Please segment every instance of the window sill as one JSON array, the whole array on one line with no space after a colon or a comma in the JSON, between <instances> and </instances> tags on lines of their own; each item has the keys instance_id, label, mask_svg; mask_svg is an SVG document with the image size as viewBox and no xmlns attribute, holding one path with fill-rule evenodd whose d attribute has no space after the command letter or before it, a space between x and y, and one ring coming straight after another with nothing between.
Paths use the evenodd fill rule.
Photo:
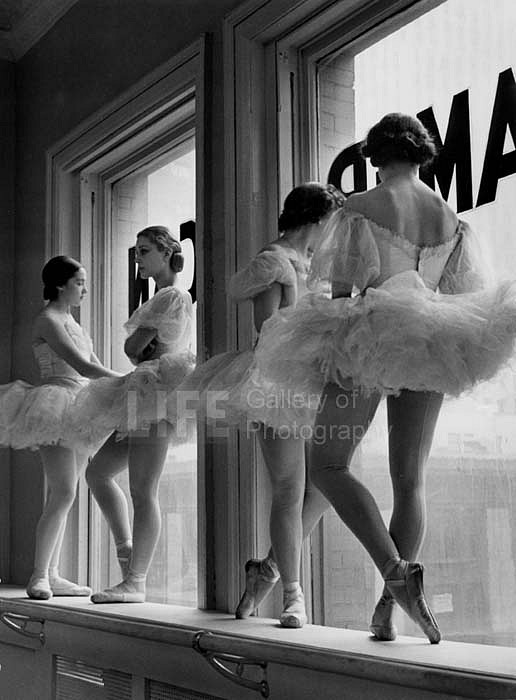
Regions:
<instances>
[{"instance_id":1,"label":"window sill","mask_svg":"<svg viewBox=\"0 0 516 700\"><path fill-rule=\"evenodd\" d=\"M191 648L195 634L200 631L208 633L201 637L201 647L209 651L237 655L278 664L412 688L467 698L516 698L516 649L445 641L438 645L430 645L425 639L401 636L392 643L375 642L367 632L310 625L300 630L282 629L275 620L260 617L238 622L233 616L219 612L150 603L139 604L93 605L88 598L57 598L50 601L30 601L22 587L0 585L0 613L8 612L63 624Z\"/></svg>"}]
</instances>

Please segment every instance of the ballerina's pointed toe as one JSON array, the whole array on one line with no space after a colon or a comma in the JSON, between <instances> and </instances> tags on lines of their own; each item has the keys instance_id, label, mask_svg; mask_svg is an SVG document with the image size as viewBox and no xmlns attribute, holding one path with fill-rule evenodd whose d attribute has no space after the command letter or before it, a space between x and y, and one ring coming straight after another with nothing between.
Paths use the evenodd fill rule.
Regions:
<instances>
[{"instance_id":1,"label":"ballerina's pointed toe","mask_svg":"<svg viewBox=\"0 0 516 700\"><path fill-rule=\"evenodd\" d=\"M432 644L438 644L441 639L441 634L436 620L426 600L423 585L423 567L420 563L400 562L402 576L386 579L385 584L394 599L413 621L417 623Z\"/></svg>"},{"instance_id":2,"label":"ballerina's pointed toe","mask_svg":"<svg viewBox=\"0 0 516 700\"><path fill-rule=\"evenodd\" d=\"M265 560L257 559L251 559L245 564L246 580L246 587L237 607L235 614L236 619L245 619L252 615L261 602L267 597L272 590L279 579L279 575Z\"/></svg>"},{"instance_id":3,"label":"ballerina's pointed toe","mask_svg":"<svg viewBox=\"0 0 516 700\"><path fill-rule=\"evenodd\" d=\"M397 636L397 629L392 620L392 616L395 602L392 596L384 593L380 598L375 608L369 629L373 636L380 641L394 641Z\"/></svg>"}]
</instances>

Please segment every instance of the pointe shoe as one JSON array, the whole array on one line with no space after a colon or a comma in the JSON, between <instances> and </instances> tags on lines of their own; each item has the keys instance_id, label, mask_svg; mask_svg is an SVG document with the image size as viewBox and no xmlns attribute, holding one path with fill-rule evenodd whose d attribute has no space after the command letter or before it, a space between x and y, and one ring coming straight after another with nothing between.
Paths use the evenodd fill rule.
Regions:
<instances>
[{"instance_id":1,"label":"pointe shoe","mask_svg":"<svg viewBox=\"0 0 516 700\"><path fill-rule=\"evenodd\" d=\"M307 621L305 606L304 596L300 587L293 591L284 591L283 598L284 608L279 619L281 626L287 628L302 628Z\"/></svg>"},{"instance_id":2,"label":"pointe shoe","mask_svg":"<svg viewBox=\"0 0 516 700\"><path fill-rule=\"evenodd\" d=\"M78 584L61 577L49 578L50 588L54 596L74 596L81 597L90 596L92 592L91 588L87 586L82 586Z\"/></svg>"},{"instance_id":3,"label":"pointe shoe","mask_svg":"<svg viewBox=\"0 0 516 700\"><path fill-rule=\"evenodd\" d=\"M125 603L141 603L145 602L146 593L145 592L145 586L138 586L124 580L120 583L112 587L93 594L90 599L93 603L98 604Z\"/></svg>"},{"instance_id":4,"label":"pointe shoe","mask_svg":"<svg viewBox=\"0 0 516 700\"><path fill-rule=\"evenodd\" d=\"M395 641L397 634L397 628L392 622L392 615L395 602L391 595L384 593L380 598L375 608L369 629L375 638L381 641Z\"/></svg>"},{"instance_id":5,"label":"pointe shoe","mask_svg":"<svg viewBox=\"0 0 516 700\"><path fill-rule=\"evenodd\" d=\"M251 559L245 564L246 580L246 587L238 605L235 614L236 619L245 619L252 615L255 610L258 606L267 596L271 592L279 578L279 573L276 567L271 565L269 559Z\"/></svg>"},{"instance_id":6,"label":"pointe shoe","mask_svg":"<svg viewBox=\"0 0 516 700\"><path fill-rule=\"evenodd\" d=\"M417 623L432 644L437 644L441 639L439 627L425 599L423 585L423 565L416 563L401 561L392 573L393 578L385 578L385 585L395 600L413 621Z\"/></svg>"},{"instance_id":7,"label":"pointe shoe","mask_svg":"<svg viewBox=\"0 0 516 700\"><path fill-rule=\"evenodd\" d=\"M26 589L27 594L29 598L37 600L47 600L51 599L53 594L49 584L48 578L39 576L33 576L29 580Z\"/></svg>"}]
</instances>

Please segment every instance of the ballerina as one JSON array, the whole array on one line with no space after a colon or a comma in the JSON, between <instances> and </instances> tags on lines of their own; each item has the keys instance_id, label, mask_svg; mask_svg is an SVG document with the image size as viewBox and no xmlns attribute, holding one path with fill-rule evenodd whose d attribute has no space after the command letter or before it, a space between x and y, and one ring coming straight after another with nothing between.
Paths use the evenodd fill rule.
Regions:
<instances>
[{"instance_id":1,"label":"ballerina","mask_svg":"<svg viewBox=\"0 0 516 700\"><path fill-rule=\"evenodd\" d=\"M466 223L459 220L444 200L418 179L418 166L431 160L436 148L420 120L401 114L388 114L369 131L362 153L379 169L381 183L370 191L350 196L343 208L334 214L313 256L310 277L314 281L328 280L332 285L333 299L317 294L307 295L295 309L282 309L264 325L255 354L255 380L270 388L268 398L274 398L276 381L287 382L293 391L313 376L322 376L327 383L313 430L320 439L311 442L310 475L346 524L366 548L385 581L384 592L375 609L370 629L379 640L394 640L397 634L391 618L395 601L419 624L432 643L440 641L439 627L424 598L421 565L414 561L419 553L426 526L424 472L444 394L458 395L480 381L491 378L513 355L516 330L515 283L489 284L489 271L477 237ZM373 418L381 396L388 395L389 455L394 505L388 532L372 495L350 472L351 458Z\"/></svg>"},{"instance_id":2,"label":"ballerina","mask_svg":"<svg viewBox=\"0 0 516 700\"><path fill-rule=\"evenodd\" d=\"M209 400L210 394L226 394L224 423L230 425L244 424L247 430L257 435L272 487L272 501L270 517L271 547L266 558L249 560L245 566L245 590L236 609L236 618L241 619L249 617L271 591L281 576L284 608L279 620L283 627L302 627L307 619L303 594L299 581L302 540L309 535L328 506L327 501L305 476L305 440L299 435L278 435L276 431L268 428L269 422L276 422L290 399L287 395L273 407L263 407L256 423L246 396L252 391L259 406L261 386L247 387L248 371L253 362L253 350L242 352L230 352L217 355L198 367L181 388L200 393L201 409ZM344 196L332 186L311 182L294 188L286 198L279 220L279 229L282 235L269 243L230 281L230 294L237 301L252 300L255 329L259 334L265 320L280 308L294 306L307 291L306 279L311 253L330 213L343 204ZM317 407L317 399L312 404L303 400L297 406L297 414L301 424L312 424ZM311 393L318 399L321 381L311 388ZM211 415L204 415L209 424ZM215 418L213 424L223 424Z\"/></svg>"},{"instance_id":3,"label":"ballerina","mask_svg":"<svg viewBox=\"0 0 516 700\"><path fill-rule=\"evenodd\" d=\"M92 592L89 587L79 585L60 576L58 567L68 513L75 499L78 481L85 468L88 451L71 437L68 427L68 414L77 394L90 378L117 377L117 373L103 366L93 352L91 339L70 313L70 308L79 306L87 293L85 270L80 263L66 256L61 255L48 260L41 274L44 284L43 297L48 303L35 319L32 332L32 348L41 376L40 385L34 386L20 380L0 387L0 444L17 449L39 450L46 483L46 495L44 507L36 528L34 568L27 586L27 594L32 599L46 600L54 596L87 596Z\"/></svg>"},{"instance_id":4,"label":"ballerina","mask_svg":"<svg viewBox=\"0 0 516 700\"><path fill-rule=\"evenodd\" d=\"M128 335L123 349L136 367L121 383L108 379L94 381L78 395L74 404L71 420L75 437L89 443L111 434L90 462L86 472L86 479L108 523L114 539L123 579L119 584L91 596L93 603L144 602L147 574L160 533L161 523L158 488L171 437L183 442L191 438L191 432L180 436L177 430L177 411L172 415L167 409L167 397L193 369L196 360L190 349L192 335L193 309L190 294L176 287L177 275L182 269L184 262L180 244L164 226L150 226L137 233L136 259L142 279L154 278L158 289L156 294L135 311L125 325ZM127 467L129 474L130 491L134 512L133 527L129 521L128 504L124 494L114 478Z\"/></svg>"}]
</instances>

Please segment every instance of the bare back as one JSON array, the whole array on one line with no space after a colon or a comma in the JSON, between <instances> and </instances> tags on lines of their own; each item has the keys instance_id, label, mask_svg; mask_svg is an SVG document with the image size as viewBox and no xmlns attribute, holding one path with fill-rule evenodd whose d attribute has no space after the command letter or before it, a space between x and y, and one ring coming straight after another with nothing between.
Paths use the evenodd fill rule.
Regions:
<instances>
[{"instance_id":1,"label":"bare back","mask_svg":"<svg viewBox=\"0 0 516 700\"><path fill-rule=\"evenodd\" d=\"M417 178L396 177L366 192L350 196L344 207L360 213L395 234L401 236L416 246L429 247L438 245L450 239L455 233L458 223L457 216L442 198Z\"/></svg>"}]
</instances>

